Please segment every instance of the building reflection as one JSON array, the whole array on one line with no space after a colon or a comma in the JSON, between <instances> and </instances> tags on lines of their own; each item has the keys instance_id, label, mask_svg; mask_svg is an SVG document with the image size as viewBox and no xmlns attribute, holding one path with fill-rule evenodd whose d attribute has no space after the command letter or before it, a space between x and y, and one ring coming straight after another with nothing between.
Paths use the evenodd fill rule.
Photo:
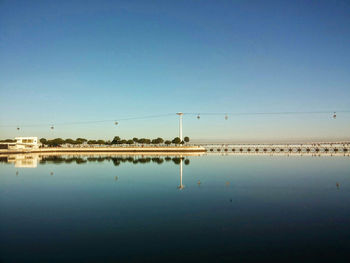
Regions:
<instances>
[{"instance_id":1,"label":"building reflection","mask_svg":"<svg viewBox=\"0 0 350 263\"><path fill-rule=\"evenodd\" d=\"M37 155L25 155L22 154L18 155L12 155L7 157L7 162L9 163L13 163L16 168L36 168L40 159L41 158Z\"/></svg>"}]
</instances>

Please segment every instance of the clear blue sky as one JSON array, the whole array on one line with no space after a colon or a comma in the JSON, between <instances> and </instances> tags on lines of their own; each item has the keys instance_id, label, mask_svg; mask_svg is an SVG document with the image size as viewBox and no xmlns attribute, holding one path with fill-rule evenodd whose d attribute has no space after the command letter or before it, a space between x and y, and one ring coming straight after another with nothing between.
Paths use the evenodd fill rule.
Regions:
<instances>
[{"instance_id":1,"label":"clear blue sky","mask_svg":"<svg viewBox=\"0 0 350 263\"><path fill-rule=\"evenodd\" d=\"M177 133L177 117L121 122L118 128L111 123L63 126L56 125L53 132L46 126L22 128L18 133L15 127L3 127L8 125L53 124L63 122L113 119L176 112L250 112L336 110L350 110L350 1L136 1L2 1L0 6L0 138L11 138L18 135L33 135L41 137L65 137L110 138L116 135L123 137L175 137ZM227 121L217 116L203 116L199 122L194 116L184 116L184 133L197 140L229 140L244 141L340 139L350 137L350 114L338 114L336 121L327 115L230 117Z\"/></svg>"}]
</instances>

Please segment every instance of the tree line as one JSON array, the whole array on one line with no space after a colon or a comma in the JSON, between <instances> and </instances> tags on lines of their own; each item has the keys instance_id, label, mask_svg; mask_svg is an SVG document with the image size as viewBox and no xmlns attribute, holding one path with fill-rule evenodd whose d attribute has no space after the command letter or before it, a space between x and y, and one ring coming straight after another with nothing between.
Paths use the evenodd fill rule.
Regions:
<instances>
[{"instance_id":1,"label":"tree line","mask_svg":"<svg viewBox=\"0 0 350 263\"><path fill-rule=\"evenodd\" d=\"M0 141L0 142L9 143L16 142L16 140L12 139L3 139L1 140Z\"/></svg>"},{"instance_id":2,"label":"tree line","mask_svg":"<svg viewBox=\"0 0 350 263\"><path fill-rule=\"evenodd\" d=\"M125 144L129 145L136 144L164 144L169 145L174 144L176 145L188 143L190 140L190 138L186 136L183 141L178 137L173 138L175 139L169 140L165 140L160 137L154 139L142 138L138 138L134 137L133 139L122 139L118 136L115 136L112 141L99 139L100 140L90 140L83 138L72 139L70 138L67 139L57 138L49 140L41 137L40 142L44 145L46 145L51 147L60 146L64 144L79 145L85 144L94 145L121 145Z\"/></svg>"}]
</instances>

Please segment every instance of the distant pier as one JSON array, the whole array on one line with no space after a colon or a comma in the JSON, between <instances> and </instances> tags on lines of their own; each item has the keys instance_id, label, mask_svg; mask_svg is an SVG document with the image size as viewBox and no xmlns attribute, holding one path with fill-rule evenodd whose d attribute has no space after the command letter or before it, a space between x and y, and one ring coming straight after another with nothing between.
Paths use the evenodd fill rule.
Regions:
<instances>
[{"instance_id":1,"label":"distant pier","mask_svg":"<svg viewBox=\"0 0 350 263\"><path fill-rule=\"evenodd\" d=\"M204 147L208 152L225 153L266 154L305 154L337 154L350 155L350 142L344 143L314 143L292 144L205 144L200 146Z\"/></svg>"}]
</instances>

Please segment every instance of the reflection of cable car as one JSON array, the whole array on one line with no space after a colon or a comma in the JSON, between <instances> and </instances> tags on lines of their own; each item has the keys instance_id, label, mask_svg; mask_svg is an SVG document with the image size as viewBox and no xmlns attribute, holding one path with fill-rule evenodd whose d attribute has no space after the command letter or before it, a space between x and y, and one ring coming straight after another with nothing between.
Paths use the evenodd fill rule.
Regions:
<instances>
[{"instance_id":1,"label":"reflection of cable car","mask_svg":"<svg viewBox=\"0 0 350 263\"><path fill-rule=\"evenodd\" d=\"M226 113L225 118L225 120L228 120L228 115Z\"/></svg>"},{"instance_id":2,"label":"reflection of cable car","mask_svg":"<svg viewBox=\"0 0 350 263\"><path fill-rule=\"evenodd\" d=\"M114 124L117 125L118 125L118 122L116 120Z\"/></svg>"},{"instance_id":3,"label":"reflection of cable car","mask_svg":"<svg viewBox=\"0 0 350 263\"><path fill-rule=\"evenodd\" d=\"M197 117L198 121L200 119L200 115L198 113Z\"/></svg>"},{"instance_id":4,"label":"reflection of cable car","mask_svg":"<svg viewBox=\"0 0 350 263\"><path fill-rule=\"evenodd\" d=\"M333 119L336 119L337 115L336 117L336 112L334 112L333 117Z\"/></svg>"}]
</instances>

